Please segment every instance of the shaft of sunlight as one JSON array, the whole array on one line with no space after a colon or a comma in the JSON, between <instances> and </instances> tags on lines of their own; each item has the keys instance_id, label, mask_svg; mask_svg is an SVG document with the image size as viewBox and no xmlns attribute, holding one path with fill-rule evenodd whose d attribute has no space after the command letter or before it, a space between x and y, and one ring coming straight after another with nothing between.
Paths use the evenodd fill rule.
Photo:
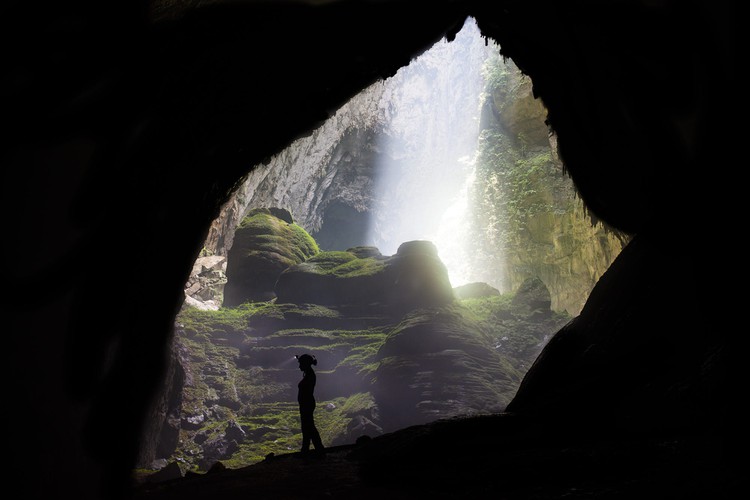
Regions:
<instances>
[{"instance_id":1,"label":"shaft of sunlight","mask_svg":"<svg viewBox=\"0 0 750 500\"><path fill-rule=\"evenodd\" d=\"M375 201L368 239L386 255L394 255L402 242L414 240L430 240L437 246L440 257L446 265L453 286L464 284L470 277L466 255L470 251L467 225L470 219L468 195L474 176L474 161L480 129L480 116L484 83L482 72L483 64L493 48L487 47L473 19L469 18L453 41L442 40L386 81L385 112L389 119L376 147L380 150L374 197Z\"/></svg>"}]
</instances>

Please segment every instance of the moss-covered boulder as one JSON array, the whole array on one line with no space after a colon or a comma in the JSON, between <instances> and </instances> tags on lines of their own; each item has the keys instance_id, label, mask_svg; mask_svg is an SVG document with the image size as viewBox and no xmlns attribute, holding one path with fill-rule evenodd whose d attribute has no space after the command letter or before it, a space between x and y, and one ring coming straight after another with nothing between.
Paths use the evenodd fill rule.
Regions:
<instances>
[{"instance_id":1,"label":"moss-covered boulder","mask_svg":"<svg viewBox=\"0 0 750 500\"><path fill-rule=\"evenodd\" d=\"M280 275L275 290L278 303L294 303L298 304L309 303L326 305L365 304L383 302L387 280L382 278L386 272L387 260L378 255L361 258L351 251L331 251L320 253L304 262L289 268Z\"/></svg>"},{"instance_id":2,"label":"moss-covered boulder","mask_svg":"<svg viewBox=\"0 0 750 500\"><path fill-rule=\"evenodd\" d=\"M455 298L446 267L440 259L436 247L431 241L419 241L403 242L399 247L395 256L391 259L391 263L394 282L389 296L391 304L398 306L415 307L432 307L444 305L453 302Z\"/></svg>"},{"instance_id":3,"label":"moss-covered boulder","mask_svg":"<svg viewBox=\"0 0 750 500\"><path fill-rule=\"evenodd\" d=\"M232 248L228 251L226 272L227 280L224 290L224 307L234 307L244 302L271 300L274 296L274 287L279 276L288 267L296 265L317 254L320 250L313 238L301 227L294 223L290 213L281 209L260 208L251 210L241 222L236 231Z\"/></svg>"},{"instance_id":4,"label":"moss-covered boulder","mask_svg":"<svg viewBox=\"0 0 750 500\"><path fill-rule=\"evenodd\" d=\"M379 365L375 374L372 391L387 431L401 427L459 415L500 412L509 403L522 377L509 360L493 349L491 336L462 309L458 304L440 308L418 310L410 314L388 334L378 353Z\"/></svg>"},{"instance_id":5,"label":"moss-covered boulder","mask_svg":"<svg viewBox=\"0 0 750 500\"><path fill-rule=\"evenodd\" d=\"M304 262L285 270L279 277L275 290L278 303L310 303L326 305L357 305L380 304L398 310L420 307L444 305L455 300L445 266L439 258L434 244L427 241L410 241L402 244L395 255L386 257L372 247L356 247L346 251L322 252Z\"/></svg>"}]
</instances>

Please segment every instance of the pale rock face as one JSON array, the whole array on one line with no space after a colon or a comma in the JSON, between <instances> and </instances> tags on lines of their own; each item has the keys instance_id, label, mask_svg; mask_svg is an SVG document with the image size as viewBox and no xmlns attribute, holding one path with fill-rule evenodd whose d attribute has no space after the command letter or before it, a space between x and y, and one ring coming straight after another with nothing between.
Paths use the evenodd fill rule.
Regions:
<instances>
[{"instance_id":1,"label":"pale rock face","mask_svg":"<svg viewBox=\"0 0 750 500\"><path fill-rule=\"evenodd\" d=\"M223 290L227 280L226 275L226 257L219 255L202 256L196 260L185 288L185 305L203 310L216 310L221 306L223 298Z\"/></svg>"},{"instance_id":2,"label":"pale rock face","mask_svg":"<svg viewBox=\"0 0 750 500\"><path fill-rule=\"evenodd\" d=\"M309 136L300 138L263 165L256 166L223 208L210 230L205 248L218 255L224 255L231 246L234 228L251 207L280 207L289 210L298 224L313 234L321 228L327 207L337 202L360 212L370 213L374 222L372 241L362 243L377 246L386 254L394 253L400 243L430 235L410 235L400 224L426 222L435 207L418 202L427 197L446 199L452 197L465 176L457 162L471 155L476 146L482 62L493 48L486 47L474 24L467 26L452 42L442 41L386 81L375 83L351 99ZM458 114L471 126L454 128ZM399 215L405 212L411 215L407 218Z\"/></svg>"},{"instance_id":3,"label":"pale rock face","mask_svg":"<svg viewBox=\"0 0 750 500\"><path fill-rule=\"evenodd\" d=\"M219 270L225 273L226 269L226 257L219 255L212 255L200 257L195 261L191 274L196 276L207 272Z\"/></svg>"},{"instance_id":4,"label":"pale rock face","mask_svg":"<svg viewBox=\"0 0 750 500\"><path fill-rule=\"evenodd\" d=\"M202 301L194 298L186 293L184 305L195 308L201 310L217 310L220 308L221 304L213 300Z\"/></svg>"},{"instance_id":5,"label":"pale rock face","mask_svg":"<svg viewBox=\"0 0 750 500\"><path fill-rule=\"evenodd\" d=\"M371 207L372 175L371 168L357 160L368 153L366 138L367 131L375 129L378 124L378 103L384 91L383 84L375 84L356 96L337 111L335 115L309 136L301 138L272 158L268 164L258 166L250 172L243 183L223 208L220 215L212 225L205 246L215 254L225 255L231 246L235 228L251 207L280 207L289 210L298 224L309 232L320 228L324 214L322 209L328 204L337 200L359 211L366 211Z\"/></svg>"}]
</instances>

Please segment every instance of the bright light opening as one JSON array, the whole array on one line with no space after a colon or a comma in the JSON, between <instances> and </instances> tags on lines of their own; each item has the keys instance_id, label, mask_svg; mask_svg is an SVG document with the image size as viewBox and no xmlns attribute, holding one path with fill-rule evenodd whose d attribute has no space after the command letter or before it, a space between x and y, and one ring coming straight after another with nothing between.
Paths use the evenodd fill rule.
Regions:
<instances>
[{"instance_id":1,"label":"bright light opening","mask_svg":"<svg viewBox=\"0 0 750 500\"><path fill-rule=\"evenodd\" d=\"M386 255L394 255L402 242L414 240L429 240L436 244L441 259L448 269L452 286L458 286L472 281L468 255L471 250L467 225L470 221L469 193L474 179L474 165L480 128L480 117L484 85L482 70L485 60L499 51L495 44L486 44L474 20L469 18L453 41L442 40L383 83L386 87L382 102L389 120L375 147L379 151L368 241Z\"/></svg>"}]
</instances>

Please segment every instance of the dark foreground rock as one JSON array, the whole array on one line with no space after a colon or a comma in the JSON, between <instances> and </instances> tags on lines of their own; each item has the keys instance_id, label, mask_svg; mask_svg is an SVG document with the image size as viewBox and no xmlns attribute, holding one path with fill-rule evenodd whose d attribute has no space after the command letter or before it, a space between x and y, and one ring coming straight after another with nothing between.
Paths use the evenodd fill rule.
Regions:
<instances>
[{"instance_id":1,"label":"dark foreground rock","mask_svg":"<svg viewBox=\"0 0 750 500\"><path fill-rule=\"evenodd\" d=\"M349 445L330 448L324 457L303 457L298 453L274 456L252 466L189 476L159 483L145 482L135 488L134 500L252 499L407 499L422 498L445 499L468 498L537 499L660 499L727 498L739 484L739 474L717 452L719 443L708 435L646 437L626 434L592 434L583 429L567 429L548 421L534 421L505 413L461 419L444 420L409 428Z\"/></svg>"}]
</instances>

